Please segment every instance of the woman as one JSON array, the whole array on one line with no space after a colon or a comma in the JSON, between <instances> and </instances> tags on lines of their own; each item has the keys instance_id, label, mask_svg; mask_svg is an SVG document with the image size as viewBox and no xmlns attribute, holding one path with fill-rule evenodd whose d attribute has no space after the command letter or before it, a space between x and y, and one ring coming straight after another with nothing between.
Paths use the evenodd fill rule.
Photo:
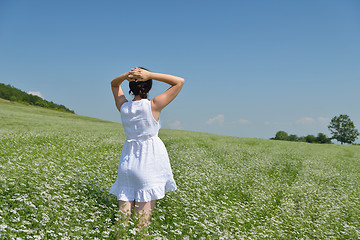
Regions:
<instances>
[{"instance_id":1,"label":"woman","mask_svg":"<svg viewBox=\"0 0 360 240\"><path fill-rule=\"evenodd\" d=\"M150 220L151 213L154 208L156 199L163 198L166 192L176 190L176 185L173 177L167 152L163 143L158 136L158 132L160 128L160 113L178 94L182 88L185 79L167 74L154 73L142 68L137 67L119 76L112 80L111 84L116 106L120 112L125 133L127 138L124 144L120 159L117 178L115 184L110 188L110 193L115 195L119 201L119 208L120 212L125 214L127 223L133 210L139 215L139 225L147 225ZM166 83L172 86L163 93L155 97L151 101L146 98L152 86L152 79ZM129 81L130 92L135 96L131 102L127 100L120 86L125 80Z\"/></svg>"}]
</instances>

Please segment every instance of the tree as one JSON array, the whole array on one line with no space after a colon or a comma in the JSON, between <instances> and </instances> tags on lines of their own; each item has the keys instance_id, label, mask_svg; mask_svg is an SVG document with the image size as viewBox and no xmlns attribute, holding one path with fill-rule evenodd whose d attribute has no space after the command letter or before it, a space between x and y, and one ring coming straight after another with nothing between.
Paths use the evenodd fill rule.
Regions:
<instances>
[{"instance_id":1,"label":"tree","mask_svg":"<svg viewBox=\"0 0 360 240\"><path fill-rule=\"evenodd\" d=\"M288 134L284 131L278 131L276 134L274 139L277 140L288 140Z\"/></svg>"},{"instance_id":2,"label":"tree","mask_svg":"<svg viewBox=\"0 0 360 240\"><path fill-rule=\"evenodd\" d=\"M316 142L316 137L313 135L307 135L305 138L306 142L311 143L312 143Z\"/></svg>"},{"instance_id":3,"label":"tree","mask_svg":"<svg viewBox=\"0 0 360 240\"><path fill-rule=\"evenodd\" d=\"M322 133L318 133L316 140L316 142L321 143L331 143L331 139L329 139L326 135Z\"/></svg>"},{"instance_id":4,"label":"tree","mask_svg":"<svg viewBox=\"0 0 360 240\"><path fill-rule=\"evenodd\" d=\"M348 143L350 144L356 140L356 139L360 134L358 130L356 129L354 124L350 119L348 115L342 114L338 116L333 117L328 128L330 131L332 135L332 139L335 139L343 144L344 143Z\"/></svg>"},{"instance_id":5,"label":"tree","mask_svg":"<svg viewBox=\"0 0 360 240\"><path fill-rule=\"evenodd\" d=\"M298 139L299 142L306 142L306 140L305 136L300 136Z\"/></svg>"},{"instance_id":6,"label":"tree","mask_svg":"<svg viewBox=\"0 0 360 240\"><path fill-rule=\"evenodd\" d=\"M298 141L299 139L297 135L294 134L290 134L292 135L289 135L288 140L291 141Z\"/></svg>"}]
</instances>

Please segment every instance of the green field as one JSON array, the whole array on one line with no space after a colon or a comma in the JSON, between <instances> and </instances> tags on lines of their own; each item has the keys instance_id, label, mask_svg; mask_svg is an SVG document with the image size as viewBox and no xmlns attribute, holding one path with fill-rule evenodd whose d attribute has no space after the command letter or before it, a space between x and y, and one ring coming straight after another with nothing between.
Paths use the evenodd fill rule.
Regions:
<instances>
[{"instance_id":1,"label":"green field","mask_svg":"<svg viewBox=\"0 0 360 240\"><path fill-rule=\"evenodd\" d=\"M201 133L161 129L160 135L168 150L178 190L167 194L165 198L157 201L149 230L150 239L344 239L360 239L360 146L324 145L230 137ZM117 200L107 192L116 179L118 163L125 136L121 124L0 100L0 239L112 239L119 233L124 239L141 238L132 224L125 228L116 223Z\"/></svg>"}]
</instances>

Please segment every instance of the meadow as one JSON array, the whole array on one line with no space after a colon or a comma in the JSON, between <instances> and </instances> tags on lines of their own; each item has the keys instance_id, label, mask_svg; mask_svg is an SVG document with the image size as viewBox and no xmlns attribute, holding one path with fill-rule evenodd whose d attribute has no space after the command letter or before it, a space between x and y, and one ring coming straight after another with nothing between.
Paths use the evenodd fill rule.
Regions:
<instances>
[{"instance_id":1,"label":"meadow","mask_svg":"<svg viewBox=\"0 0 360 240\"><path fill-rule=\"evenodd\" d=\"M194 132L162 129L159 135L167 147L178 189L157 202L148 231L148 239L360 239L360 147L349 145L326 145L230 137ZM119 158L125 138L121 124L57 111L0 100L0 239L114 239L116 235L123 239L142 239L134 223L124 227L116 221L117 199L108 192L116 177Z\"/></svg>"}]
</instances>

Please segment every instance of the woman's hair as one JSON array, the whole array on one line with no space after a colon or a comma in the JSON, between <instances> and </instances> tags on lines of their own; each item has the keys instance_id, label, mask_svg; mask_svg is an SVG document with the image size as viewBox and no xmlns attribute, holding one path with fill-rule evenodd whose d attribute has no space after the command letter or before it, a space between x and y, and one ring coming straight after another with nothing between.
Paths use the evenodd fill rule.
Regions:
<instances>
[{"instance_id":1,"label":"woman's hair","mask_svg":"<svg viewBox=\"0 0 360 240\"><path fill-rule=\"evenodd\" d=\"M137 82L133 81L129 82L129 86L130 90L129 89L129 94L133 94L134 96L139 95L140 95L141 98L147 98L148 92L151 90L152 86L152 79L150 79L146 81L141 81ZM149 71L148 69L142 67L138 67L140 68Z\"/></svg>"}]
</instances>

